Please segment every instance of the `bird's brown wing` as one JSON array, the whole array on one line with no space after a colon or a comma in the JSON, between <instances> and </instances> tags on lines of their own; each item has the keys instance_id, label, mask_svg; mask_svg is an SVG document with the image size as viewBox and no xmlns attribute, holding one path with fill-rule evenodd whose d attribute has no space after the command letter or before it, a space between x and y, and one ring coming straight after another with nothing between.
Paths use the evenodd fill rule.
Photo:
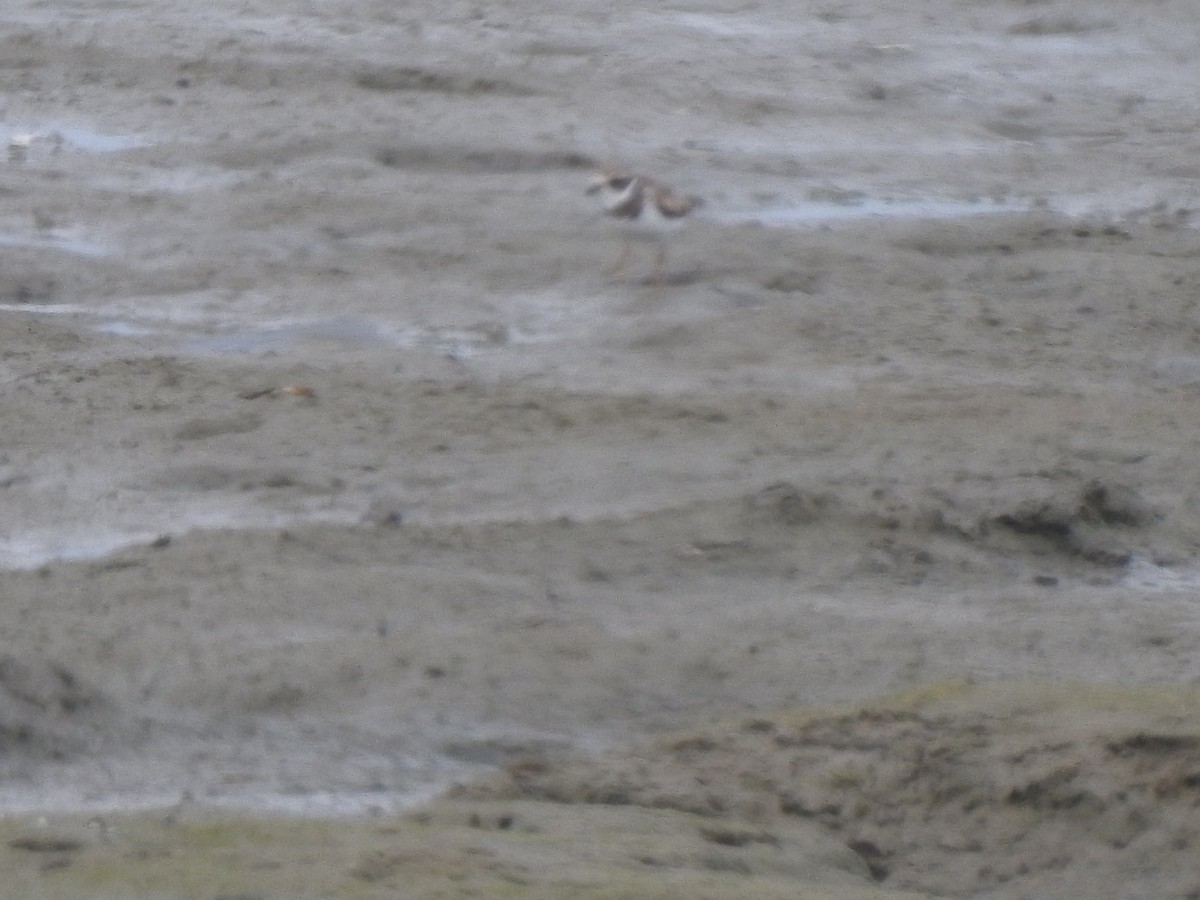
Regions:
<instances>
[{"instance_id":1,"label":"bird's brown wing","mask_svg":"<svg viewBox=\"0 0 1200 900\"><path fill-rule=\"evenodd\" d=\"M698 198L685 197L677 195L664 188L656 188L654 197L655 202L663 215L669 218L680 218L701 204Z\"/></svg>"}]
</instances>

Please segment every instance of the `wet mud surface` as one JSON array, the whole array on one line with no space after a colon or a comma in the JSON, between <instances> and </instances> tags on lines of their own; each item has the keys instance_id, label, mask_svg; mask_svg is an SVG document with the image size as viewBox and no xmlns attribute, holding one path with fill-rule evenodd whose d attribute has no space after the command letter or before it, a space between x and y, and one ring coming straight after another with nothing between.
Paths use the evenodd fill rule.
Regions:
<instances>
[{"instance_id":1,"label":"wet mud surface","mask_svg":"<svg viewBox=\"0 0 1200 900\"><path fill-rule=\"evenodd\" d=\"M1197 681L1200 361L1193 96L1197 72L1185 6L1017 2L669 7L347 3L133 7L116 3L10 4L0 16L0 382L4 422L0 459L0 800L26 896L85 896L82 872L122 859L109 896L306 896L263 870L313 874L294 854L341 821L355 837L311 896L390 895L419 871L424 892L511 889L526 897L611 884L582 851L678 832L697 842L606 859L631 878L628 896L707 895L793 896L799 883L845 897L908 891L954 896L1194 897L1195 731L1189 696ZM583 193L595 161L640 169L707 203L671 244L664 285L649 284L650 251L609 275L622 241ZM471 816L575 834L549 866L522 834L521 868L476 869L480 854L397 850L395 843L478 838ZM247 822L280 857L239 857L250 878L217 885L192 828L238 829ZM874 698L946 681L979 686L913 700ZM822 861L802 871L781 860L803 843ZM79 846L41 845L43 816ZM228 863L249 838L214 837ZM181 888L175 863L202 873Z\"/></svg>"}]
</instances>

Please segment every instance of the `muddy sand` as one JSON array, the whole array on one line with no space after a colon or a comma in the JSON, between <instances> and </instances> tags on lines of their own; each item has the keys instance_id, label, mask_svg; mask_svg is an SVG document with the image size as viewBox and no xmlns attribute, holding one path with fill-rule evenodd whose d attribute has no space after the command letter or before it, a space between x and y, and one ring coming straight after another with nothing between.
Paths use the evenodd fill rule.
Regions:
<instances>
[{"instance_id":1,"label":"muddy sand","mask_svg":"<svg viewBox=\"0 0 1200 900\"><path fill-rule=\"evenodd\" d=\"M4 425L0 456L0 856L14 897L781 896L1200 897L1200 570L1200 352L1194 28L1188 3L976 2L670 5L391 3L44 4L14 0L0 14L0 380ZM672 245L664 285L647 282L652 248L612 275L621 240L583 193L595 162L641 169L707 202Z\"/></svg>"}]
</instances>

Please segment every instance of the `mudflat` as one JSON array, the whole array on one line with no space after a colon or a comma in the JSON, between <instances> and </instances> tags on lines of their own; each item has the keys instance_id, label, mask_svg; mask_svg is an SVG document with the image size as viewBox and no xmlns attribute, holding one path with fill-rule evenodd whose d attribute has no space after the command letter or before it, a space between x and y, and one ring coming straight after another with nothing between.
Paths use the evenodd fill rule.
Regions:
<instances>
[{"instance_id":1,"label":"mudflat","mask_svg":"<svg viewBox=\"0 0 1200 900\"><path fill-rule=\"evenodd\" d=\"M1200 727L1197 723L1200 363L1194 133L1195 56L1189 5L1044 2L683 5L297 3L16 3L0 12L0 380L4 425L0 456L0 830L15 897L579 896L1199 896ZM622 241L584 191L594 164L629 166L707 201L671 243L664 284L649 283L652 251L610 274Z\"/></svg>"}]
</instances>

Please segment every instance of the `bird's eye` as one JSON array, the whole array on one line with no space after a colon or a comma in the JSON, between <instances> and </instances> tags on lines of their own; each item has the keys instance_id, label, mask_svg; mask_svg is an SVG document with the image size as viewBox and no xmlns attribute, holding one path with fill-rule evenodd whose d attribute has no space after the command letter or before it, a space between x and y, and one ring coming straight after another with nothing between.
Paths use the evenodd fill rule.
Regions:
<instances>
[{"instance_id":1,"label":"bird's eye","mask_svg":"<svg viewBox=\"0 0 1200 900\"><path fill-rule=\"evenodd\" d=\"M623 176L611 178L609 182L612 187L618 190L623 190L629 186L632 180L632 177Z\"/></svg>"}]
</instances>

